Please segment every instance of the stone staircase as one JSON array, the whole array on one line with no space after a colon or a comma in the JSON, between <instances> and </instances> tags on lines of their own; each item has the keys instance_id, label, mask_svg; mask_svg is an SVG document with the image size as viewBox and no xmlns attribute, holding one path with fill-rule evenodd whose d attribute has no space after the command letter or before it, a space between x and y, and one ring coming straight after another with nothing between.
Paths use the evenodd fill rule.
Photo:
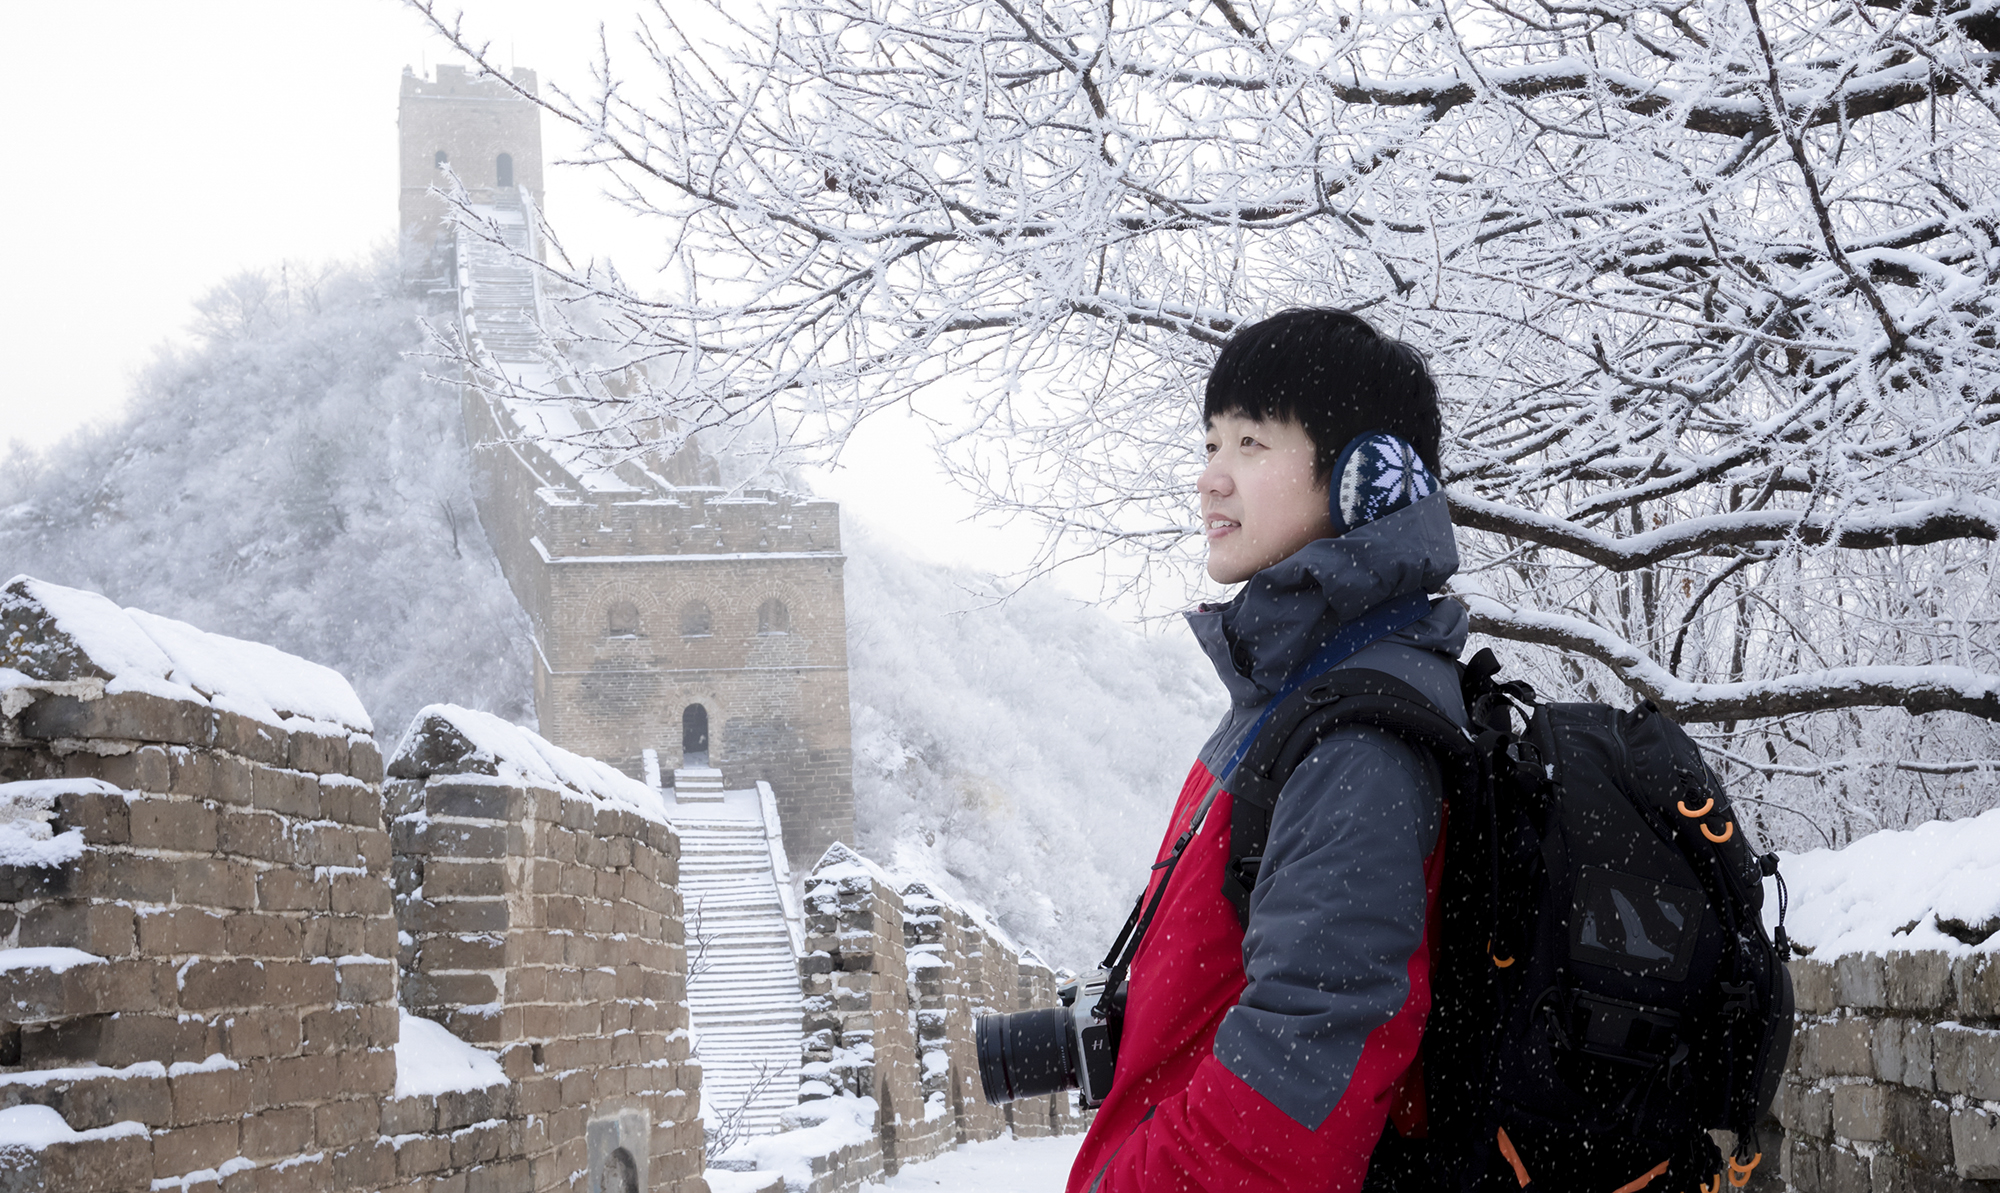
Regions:
<instances>
[{"instance_id":1,"label":"stone staircase","mask_svg":"<svg viewBox=\"0 0 2000 1193\"><path fill-rule=\"evenodd\" d=\"M496 362L527 363L539 360L540 339L536 324L536 277L533 265L512 254L529 251L530 229L518 195L503 195L499 202L475 210L501 227L508 246L504 248L480 236L460 233L465 305L473 319L475 334Z\"/></svg>"},{"instance_id":2,"label":"stone staircase","mask_svg":"<svg viewBox=\"0 0 2000 1193\"><path fill-rule=\"evenodd\" d=\"M798 1103L802 1010L797 966L766 830L758 811L755 792L731 792L723 802L680 803L670 811L682 842L681 893L686 921L690 970L689 997L703 1070L703 1091L711 1116L706 1124L711 1133L725 1128L722 1121L740 1113L741 1136L776 1132L782 1112Z\"/></svg>"}]
</instances>

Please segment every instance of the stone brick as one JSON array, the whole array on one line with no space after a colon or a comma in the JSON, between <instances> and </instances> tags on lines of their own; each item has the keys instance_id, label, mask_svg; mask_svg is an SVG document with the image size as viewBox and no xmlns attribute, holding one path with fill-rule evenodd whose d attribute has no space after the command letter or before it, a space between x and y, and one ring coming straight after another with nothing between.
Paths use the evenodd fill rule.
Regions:
<instances>
[{"instance_id":1,"label":"stone brick","mask_svg":"<svg viewBox=\"0 0 2000 1193\"><path fill-rule=\"evenodd\" d=\"M280 1057L258 1062L258 1068L253 1069L253 1096L261 1105L286 1106L300 1104L315 1104L326 1099L330 1091L337 1089L338 1067L336 1058L330 1054L310 1054L294 1057Z\"/></svg>"},{"instance_id":2,"label":"stone brick","mask_svg":"<svg viewBox=\"0 0 2000 1193\"><path fill-rule=\"evenodd\" d=\"M200 801L171 797L135 797L130 802L131 843L137 847L179 852L213 853L217 847L217 826L215 811Z\"/></svg>"},{"instance_id":3,"label":"stone brick","mask_svg":"<svg viewBox=\"0 0 2000 1193\"><path fill-rule=\"evenodd\" d=\"M1952 1111L1950 1123L1951 1144L1954 1168L1958 1175L1973 1180L2000 1180L2000 1117L1978 1107Z\"/></svg>"},{"instance_id":4,"label":"stone brick","mask_svg":"<svg viewBox=\"0 0 2000 1193\"><path fill-rule=\"evenodd\" d=\"M171 765L165 748L154 745L105 753L90 752L70 754L65 760L65 769L74 777L95 777L127 791L164 793L171 785Z\"/></svg>"},{"instance_id":5,"label":"stone brick","mask_svg":"<svg viewBox=\"0 0 2000 1193\"><path fill-rule=\"evenodd\" d=\"M257 905L260 910L281 912L296 911L330 911L330 883L324 879L316 879L310 872L290 869L275 869L259 872L256 877Z\"/></svg>"},{"instance_id":6,"label":"stone brick","mask_svg":"<svg viewBox=\"0 0 2000 1193\"><path fill-rule=\"evenodd\" d=\"M1885 1140L1915 1168L1927 1172L1941 1171L1951 1163L1950 1136L1950 1108L1929 1095L1894 1087L1886 1087L1890 1092Z\"/></svg>"},{"instance_id":7,"label":"stone brick","mask_svg":"<svg viewBox=\"0 0 2000 1193\"><path fill-rule=\"evenodd\" d=\"M259 1007L236 1012L222 1020L223 1050L231 1058L240 1060L290 1055L300 1049L302 1041L301 1017L297 1010L290 1008Z\"/></svg>"},{"instance_id":8,"label":"stone brick","mask_svg":"<svg viewBox=\"0 0 2000 1193\"><path fill-rule=\"evenodd\" d=\"M349 740L349 752L348 771L355 778L365 783L380 784L384 779L383 761L379 747L373 739L365 735L352 735Z\"/></svg>"},{"instance_id":9,"label":"stone brick","mask_svg":"<svg viewBox=\"0 0 2000 1193\"><path fill-rule=\"evenodd\" d=\"M504 863L497 861L469 861L435 857L426 867L424 884L426 896L433 899L456 896L471 897L489 897L505 895L507 888L507 874Z\"/></svg>"},{"instance_id":10,"label":"stone brick","mask_svg":"<svg viewBox=\"0 0 2000 1193\"><path fill-rule=\"evenodd\" d=\"M1927 1092L1934 1088L1930 1025L1919 1019L1892 1017L1877 1022L1872 1041L1875 1069L1881 1080L1896 1083Z\"/></svg>"},{"instance_id":11,"label":"stone brick","mask_svg":"<svg viewBox=\"0 0 2000 1193\"><path fill-rule=\"evenodd\" d=\"M128 1076L94 1076L72 1082L52 1082L41 1087L43 1092L55 1094L54 1104L74 1130L91 1130L131 1121L157 1126L168 1122L173 1112L167 1079L148 1075Z\"/></svg>"},{"instance_id":12,"label":"stone brick","mask_svg":"<svg viewBox=\"0 0 2000 1193\"><path fill-rule=\"evenodd\" d=\"M321 789L316 775L270 766L259 766L252 771L251 802L257 807L297 819L312 820L321 816Z\"/></svg>"},{"instance_id":13,"label":"stone brick","mask_svg":"<svg viewBox=\"0 0 2000 1193\"><path fill-rule=\"evenodd\" d=\"M452 1166L450 1139L443 1137L431 1136L403 1141L397 1151L397 1175L405 1177L420 1176L444 1171Z\"/></svg>"},{"instance_id":14,"label":"stone brick","mask_svg":"<svg viewBox=\"0 0 2000 1193\"><path fill-rule=\"evenodd\" d=\"M119 1068L146 1061L168 1064L200 1061L218 1049L222 1033L201 1020L176 1014L120 1014L107 1019L97 1049L96 1062L111 1068Z\"/></svg>"},{"instance_id":15,"label":"stone brick","mask_svg":"<svg viewBox=\"0 0 2000 1193\"><path fill-rule=\"evenodd\" d=\"M1960 1014L1968 1017L1989 1019L2000 1018L2000 954L1988 952L1955 958L1953 964L1953 979Z\"/></svg>"},{"instance_id":16,"label":"stone brick","mask_svg":"<svg viewBox=\"0 0 2000 1193\"><path fill-rule=\"evenodd\" d=\"M340 1002L360 1004L390 1002L395 996L395 966L387 961L347 961L339 964L337 970L337 996Z\"/></svg>"},{"instance_id":17,"label":"stone brick","mask_svg":"<svg viewBox=\"0 0 2000 1193\"><path fill-rule=\"evenodd\" d=\"M357 1099L323 1103L315 1110L315 1134L317 1146L328 1148L341 1148L372 1138L379 1121L379 1107L374 1103Z\"/></svg>"},{"instance_id":18,"label":"stone brick","mask_svg":"<svg viewBox=\"0 0 2000 1193\"><path fill-rule=\"evenodd\" d=\"M17 720L21 733L26 737L43 740L64 739L113 739L206 746L213 736L209 709L203 705L142 692L119 692L88 700L67 696L44 696L22 712Z\"/></svg>"},{"instance_id":19,"label":"stone brick","mask_svg":"<svg viewBox=\"0 0 2000 1193\"><path fill-rule=\"evenodd\" d=\"M315 961L266 962L266 998L271 1006L311 1006L333 1003L337 995L336 967L331 963Z\"/></svg>"},{"instance_id":20,"label":"stone brick","mask_svg":"<svg viewBox=\"0 0 2000 1193\"><path fill-rule=\"evenodd\" d=\"M218 803L233 806L246 806L252 803L256 765L245 759L229 754L215 754L210 756L213 766L212 798Z\"/></svg>"},{"instance_id":21,"label":"stone brick","mask_svg":"<svg viewBox=\"0 0 2000 1193\"><path fill-rule=\"evenodd\" d=\"M1939 1023L1932 1031L1937 1089L1943 1093L1962 1094L1985 1100L2000 1100L2000 1031L1972 1028L1953 1023Z\"/></svg>"},{"instance_id":22,"label":"stone brick","mask_svg":"<svg viewBox=\"0 0 2000 1193\"><path fill-rule=\"evenodd\" d=\"M437 1109L434 1097L423 1095L385 1099L381 1104L379 1127L381 1134L391 1136L428 1133L436 1129Z\"/></svg>"},{"instance_id":23,"label":"stone brick","mask_svg":"<svg viewBox=\"0 0 2000 1193\"><path fill-rule=\"evenodd\" d=\"M183 903L236 910L252 910L257 904L257 871L248 863L225 857L196 857L177 861L174 865L174 896Z\"/></svg>"},{"instance_id":24,"label":"stone brick","mask_svg":"<svg viewBox=\"0 0 2000 1193\"><path fill-rule=\"evenodd\" d=\"M131 907L91 902L63 901L46 903L23 909L18 917L18 944L23 947L72 947L98 956L122 957L131 953L135 946L134 914Z\"/></svg>"},{"instance_id":25,"label":"stone brick","mask_svg":"<svg viewBox=\"0 0 2000 1193\"><path fill-rule=\"evenodd\" d=\"M117 1138L55 1143L41 1149L16 1151L10 1158L12 1167L0 1171L0 1188L27 1190L59 1190L63 1193L140 1193L149 1189L155 1163L153 1141L143 1136L125 1136Z\"/></svg>"},{"instance_id":26,"label":"stone brick","mask_svg":"<svg viewBox=\"0 0 2000 1193\"><path fill-rule=\"evenodd\" d=\"M237 1068L185 1073L170 1077L173 1109L173 1127L213 1121L239 1119L250 1105L250 1082L248 1074Z\"/></svg>"},{"instance_id":27,"label":"stone brick","mask_svg":"<svg viewBox=\"0 0 2000 1193\"><path fill-rule=\"evenodd\" d=\"M55 801L52 831L60 833L72 829L80 829L87 845L125 845L131 842L129 809L125 795L99 792L69 792L58 795Z\"/></svg>"},{"instance_id":28,"label":"stone brick","mask_svg":"<svg viewBox=\"0 0 2000 1193\"><path fill-rule=\"evenodd\" d=\"M344 775L322 775L320 780L322 809L325 817L350 825L380 829L384 827L384 808L382 793L376 788Z\"/></svg>"},{"instance_id":29,"label":"stone brick","mask_svg":"<svg viewBox=\"0 0 2000 1193\"><path fill-rule=\"evenodd\" d=\"M221 850L229 854L288 865L293 861L293 851L285 819L277 814L263 810L231 807L222 811L218 825L218 839Z\"/></svg>"},{"instance_id":30,"label":"stone brick","mask_svg":"<svg viewBox=\"0 0 2000 1193\"><path fill-rule=\"evenodd\" d=\"M191 954L219 954L225 951L225 915L202 908L181 906L161 909L146 908L137 917L138 947L149 955L168 956Z\"/></svg>"},{"instance_id":31,"label":"stone brick","mask_svg":"<svg viewBox=\"0 0 2000 1193\"><path fill-rule=\"evenodd\" d=\"M176 1176L207 1168L214 1168L240 1153L239 1119L204 1123L153 1133L154 1174L159 1177Z\"/></svg>"},{"instance_id":32,"label":"stone brick","mask_svg":"<svg viewBox=\"0 0 2000 1193\"><path fill-rule=\"evenodd\" d=\"M1889 952L1885 960L1886 978L1886 1006L1892 1009L1927 1013L1933 1015L1950 1012L1954 991L1951 976L1951 957L1938 950L1902 951Z\"/></svg>"},{"instance_id":33,"label":"stone brick","mask_svg":"<svg viewBox=\"0 0 2000 1193\"><path fill-rule=\"evenodd\" d=\"M243 1154L249 1159L266 1162L305 1154L313 1150L314 1132L314 1113L312 1107L261 1108L243 1119L241 1132Z\"/></svg>"},{"instance_id":34,"label":"stone brick","mask_svg":"<svg viewBox=\"0 0 2000 1193\"><path fill-rule=\"evenodd\" d=\"M289 768L318 774L343 773L347 770L349 747L346 732L323 734L302 729L289 733L286 764Z\"/></svg>"},{"instance_id":35,"label":"stone brick","mask_svg":"<svg viewBox=\"0 0 2000 1193\"><path fill-rule=\"evenodd\" d=\"M1782 1125L1793 1135L1824 1139L1831 1135L1831 1089L1805 1084L1790 1073L1784 1079L1780 1095L1773 1108Z\"/></svg>"},{"instance_id":36,"label":"stone brick","mask_svg":"<svg viewBox=\"0 0 2000 1193\"><path fill-rule=\"evenodd\" d=\"M493 782L481 782L474 778L462 776L432 777L425 788L426 810L432 816L510 822L515 819L510 813L510 805L517 805L522 798L520 788Z\"/></svg>"},{"instance_id":37,"label":"stone brick","mask_svg":"<svg viewBox=\"0 0 2000 1193\"><path fill-rule=\"evenodd\" d=\"M277 914L239 913L226 918L225 931L230 954L248 957L286 958L299 956L304 942L305 928L303 921L296 917Z\"/></svg>"},{"instance_id":38,"label":"stone brick","mask_svg":"<svg viewBox=\"0 0 2000 1193\"><path fill-rule=\"evenodd\" d=\"M506 902L499 899L455 899L446 901L412 900L404 904L398 917L405 930L415 933L465 933L504 932L509 926L509 911Z\"/></svg>"},{"instance_id":39,"label":"stone brick","mask_svg":"<svg viewBox=\"0 0 2000 1193\"><path fill-rule=\"evenodd\" d=\"M211 960L196 959L186 964L177 975L180 987L179 998L182 1006L192 1010L254 1007L264 1001L267 983L266 966L246 959Z\"/></svg>"},{"instance_id":40,"label":"stone brick","mask_svg":"<svg viewBox=\"0 0 2000 1193\"><path fill-rule=\"evenodd\" d=\"M235 712L216 710L214 716L214 747L263 766L281 766L287 754L286 734L283 730Z\"/></svg>"}]
</instances>

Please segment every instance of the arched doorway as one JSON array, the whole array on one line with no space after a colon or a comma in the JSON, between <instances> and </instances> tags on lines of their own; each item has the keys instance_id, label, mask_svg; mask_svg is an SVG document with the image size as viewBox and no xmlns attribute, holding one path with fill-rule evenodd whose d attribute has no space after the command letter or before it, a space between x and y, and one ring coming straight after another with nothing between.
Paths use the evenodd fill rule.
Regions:
<instances>
[{"instance_id":1,"label":"arched doorway","mask_svg":"<svg viewBox=\"0 0 2000 1193\"><path fill-rule=\"evenodd\" d=\"M683 742L682 749L682 768L709 767L709 732L708 713L704 705L695 703L685 707L682 718Z\"/></svg>"},{"instance_id":2,"label":"arched doorway","mask_svg":"<svg viewBox=\"0 0 2000 1193\"><path fill-rule=\"evenodd\" d=\"M496 157L496 185L501 188L511 188L515 185L513 161L510 154L502 153Z\"/></svg>"}]
</instances>

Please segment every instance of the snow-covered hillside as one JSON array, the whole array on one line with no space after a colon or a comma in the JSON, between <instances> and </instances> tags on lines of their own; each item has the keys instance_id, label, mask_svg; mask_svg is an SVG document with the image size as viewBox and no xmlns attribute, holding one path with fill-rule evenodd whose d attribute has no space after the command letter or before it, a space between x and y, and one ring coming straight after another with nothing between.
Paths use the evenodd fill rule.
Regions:
<instances>
[{"instance_id":1,"label":"snow-covered hillside","mask_svg":"<svg viewBox=\"0 0 2000 1193\"><path fill-rule=\"evenodd\" d=\"M470 470L454 396L423 381L419 364L402 356L421 342L413 305L399 296L392 268L381 265L302 278L297 271L233 278L200 303L202 343L186 354L163 356L138 379L123 421L33 457L13 456L0 469L0 578L18 573L103 593L115 602L277 648L332 667L350 679L388 746L426 703L452 703L531 720L528 626L482 536L470 498Z\"/></svg>"},{"instance_id":2,"label":"snow-covered hillside","mask_svg":"<svg viewBox=\"0 0 2000 1193\"><path fill-rule=\"evenodd\" d=\"M200 347L160 361L139 380L124 421L34 457L17 455L0 466L0 578L21 572L318 661L348 676L389 748L421 706L450 702L532 725L529 630L479 530L456 400L403 354L420 345L414 306L398 297L392 269L333 271L313 280L246 274L219 288L203 303ZM910 561L849 522L848 596L859 846L869 855L990 909L1008 932L1055 964L1086 965L1104 948L1139 883L1183 774L1221 705L1205 664L1178 626L1148 638L1096 611L1034 590L994 605L994 581Z\"/></svg>"}]
</instances>

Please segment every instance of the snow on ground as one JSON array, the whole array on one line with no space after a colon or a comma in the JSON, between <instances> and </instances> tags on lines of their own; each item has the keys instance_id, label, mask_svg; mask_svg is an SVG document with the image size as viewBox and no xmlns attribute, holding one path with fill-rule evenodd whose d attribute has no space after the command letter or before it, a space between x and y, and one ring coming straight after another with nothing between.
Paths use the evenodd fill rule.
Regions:
<instances>
[{"instance_id":1,"label":"snow on ground","mask_svg":"<svg viewBox=\"0 0 2000 1193\"><path fill-rule=\"evenodd\" d=\"M1059 1193L1065 1187L1071 1166L1085 1136L1078 1134L1064 1137L1022 1140L1011 1137L959 1146L929 1162L905 1167L882 1186L889 1193L910 1193L942 1189L957 1193Z\"/></svg>"},{"instance_id":2,"label":"snow on ground","mask_svg":"<svg viewBox=\"0 0 2000 1193\"><path fill-rule=\"evenodd\" d=\"M396 1071L396 1098L474 1090L508 1081L497 1060L490 1054L459 1039L441 1024L401 1011L399 1042L395 1045Z\"/></svg>"},{"instance_id":3,"label":"snow on ground","mask_svg":"<svg viewBox=\"0 0 2000 1193\"><path fill-rule=\"evenodd\" d=\"M1887 830L1858 839L1842 849L1780 855L1780 870L1789 890L1788 934L1822 960L1848 953L1932 949L1954 954L2000 950L2000 808L1970 819L1930 822L1909 830ZM1776 882L1767 878L1764 913L1767 925L1776 924L1778 905ZM1979 944L1969 942L1982 932L1989 933Z\"/></svg>"}]
</instances>

